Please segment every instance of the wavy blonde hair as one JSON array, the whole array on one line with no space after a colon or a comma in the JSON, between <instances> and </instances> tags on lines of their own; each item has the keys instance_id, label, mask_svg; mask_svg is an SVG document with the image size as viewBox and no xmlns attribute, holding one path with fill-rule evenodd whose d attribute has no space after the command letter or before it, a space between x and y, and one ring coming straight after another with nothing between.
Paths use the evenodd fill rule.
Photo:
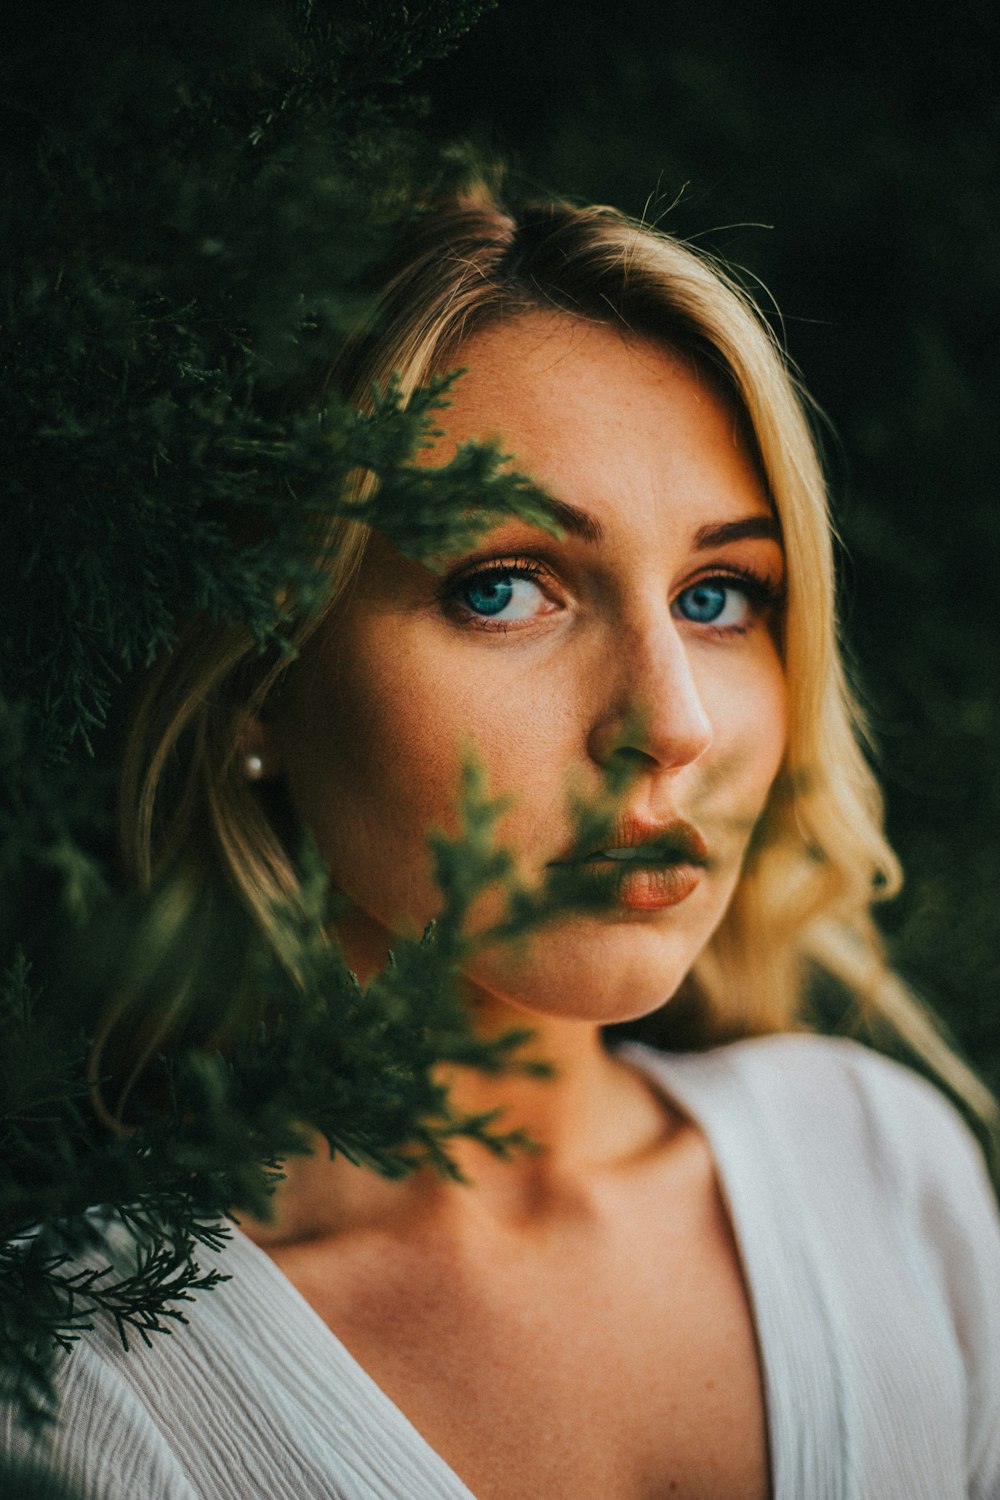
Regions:
<instances>
[{"instance_id":1,"label":"wavy blonde hair","mask_svg":"<svg viewBox=\"0 0 1000 1500\"><path fill-rule=\"evenodd\" d=\"M688 980L703 1040L787 1030L806 1024L805 994L811 970L832 975L875 1023L883 1021L983 1119L996 1119L993 1098L951 1048L927 1012L890 970L871 905L899 889L900 867L883 834L881 796L862 749L866 731L845 678L837 639L832 535L824 481L806 414L806 401L768 326L744 290L708 257L609 208L546 201L514 217L480 184L423 211L386 281L374 316L350 344L326 383L364 407L373 382L383 387L394 373L406 394L460 361L462 341L478 329L541 307L627 329L693 359L727 390L743 419L781 526L787 561L787 597L782 640L791 712L786 756L728 912ZM126 750L122 799L123 841L127 865L143 879L185 860L222 869L265 930L274 899L295 895L295 878L275 809L242 774L238 752L248 719L261 712L288 659L260 663L248 634L194 622L177 648L152 674L141 697ZM331 610L362 557L366 528L342 521L335 529ZM292 640L299 647L319 622L313 619Z\"/></svg>"}]
</instances>

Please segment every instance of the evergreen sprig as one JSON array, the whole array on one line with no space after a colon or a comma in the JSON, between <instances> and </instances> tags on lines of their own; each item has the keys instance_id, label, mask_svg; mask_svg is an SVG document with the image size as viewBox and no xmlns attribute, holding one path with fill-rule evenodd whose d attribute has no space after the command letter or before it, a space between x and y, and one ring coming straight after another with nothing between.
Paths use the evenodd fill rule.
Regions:
<instances>
[{"instance_id":1,"label":"evergreen sprig","mask_svg":"<svg viewBox=\"0 0 1000 1500\"><path fill-rule=\"evenodd\" d=\"M0 230L15 252L0 270L0 418L5 426L4 545L0 552L0 976L0 1388L38 1422L53 1412L55 1357L97 1318L110 1318L126 1341L171 1327L220 1277L229 1214L266 1212L284 1160L315 1142L392 1176L426 1165L456 1176L448 1143L461 1134L502 1155L528 1144L489 1115L466 1117L452 1109L441 1064L520 1068L521 1033L485 1042L470 1033L459 971L480 939L467 931L478 894L499 891L507 930L524 934L559 908L551 893L522 891L492 837L497 809L470 771L459 838L435 844L443 910L425 934L400 941L385 971L361 986L329 935L333 909L316 853L303 851L299 900L273 914L278 943L266 941L227 887L176 874L148 891L123 888L112 851L115 752L133 678L174 646L192 615L243 628L261 649L285 642L296 621L326 600L330 521L345 514L379 528L407 554L433 565L506 513L549 526L546 497L490 446L465 446L441 469L414 463L438 430L451 379L437 378L405 399L392 381L360 411L325 390L325 375L368 306L377 268L420 203L456 170L413 130L421 102L400 88L426 58L442 55L488 5L314 0L182 0L140 7L117 0L46 6L16 16L0 68L0 102L9 148L0 185ZM137 1080L117 1076L115 1022L166 1017ZM349 482L360 469L377 480L363 501Z\"/></svg>"},{"instance_id":2,"label":"evergreen sprig","mask_svg":"<svg viewBox=\"0 0 1000 1500\"><path fill-rule=\"evenodd\" d=\"M508 913L499 925L520 938L581 901L581 892L557 871L535 891L518 884L510 856L495 844L495 826L505 802L489 797L480 773L470 764L464 772L459 835L432 840L442 912L420 937L400 938L387 966L364 987L349 970L329 928L334 911L319 855L307 844L302 857L301 902L274 911L282 940L276 945L253 933L234 902L227 921L214 911L206 926L218 945L208 969L193 963L182 976L166 961L145 975L152 983L182 985L188 1012L200 1016L219 1012L212 974L226 969L241 974L258 1009L243 1008L216 1049L186 1038L151 1059L151 1076L133 1111L121 1107L117 1131L103 1130L87 1100L107 1082L88 1065L95 1052L91 1033L67 1059L39 1039L25 964L7 994L7 1034L13 1039L0 1130L6 1148L0 1173L0 1385L24 1403L29 1420L42 1421L52 1408L52 1359L98 1317L111 1317L123 1337L148 1335L184 1318L182 1307L224 1275L204 1258L225 1244L227 1217L242 1211L266 1217L282 1161L323 1139L328 1150L394 1178L424 1166L461 1180L448 1148L459 1135L502 1157L531 1146L520 1131L499 1131L496 1114L463 1115L451 1104L441 1065L546 1073L545 1064L516 1055L531 1033L516 1030L487 1041L472 1035L463 1003L461 971L478 950L497 941L497 926L474 931L470 915L483 895L495 896ZM162 914L171 912L173 946L189 956L205 950L190 922L204 923L204 889L195 903L153 891L138 916L136 893L112 899L84 931L88 952L111 948L119 973L100 966L92 1001L124 983L144 996L119 940L129 933L136 950L166 953ZM589 811L586 827L604 839L618 798L614 794ZM107 1251L124 1228L133 1251L127 1274ZM40 1067L24 1067L33 1038ZM86 988L76 999L88 1013Z\"/></svg>"},{"instance_id":3,"label":"evergreen sprig","mask_svg":"<svg viewBox=\"0 0 1000 1500\"><path fill-rule=\"evenodd\" d=\"M308 602L322 592L323 559L315 555L316 520L337 512L344 472L367 459L383 485L382 514L401 516L415 489L437 504L434 479L415 485L407 471L434 393L419 394L410 407L386 391L366 421L343 403L310 399L366 305L372 274L425 194L450 171L404 123L413 110L397 86L426 57L447 50L485 6L440 7L215 0L213 4L109 8L103 27L90 6L67 6L62 30L81 44L72 81L35 73L32 95L12 68L2 91L13 140L0 200L3 241L16 248L0 281L0 412L5 432L5 545L0 554L0 668L7 697L25 703L51 755L95 745L122 679L172 645L181 622L200 612L245 622L262 642L286 625L274 580ZM247 509L272 523L265 547L247 541ZM484 455L465 478L489 480L497 465ZM404 487L394 507L388 500L394 477Z\"/></svg>"}]
</instances>

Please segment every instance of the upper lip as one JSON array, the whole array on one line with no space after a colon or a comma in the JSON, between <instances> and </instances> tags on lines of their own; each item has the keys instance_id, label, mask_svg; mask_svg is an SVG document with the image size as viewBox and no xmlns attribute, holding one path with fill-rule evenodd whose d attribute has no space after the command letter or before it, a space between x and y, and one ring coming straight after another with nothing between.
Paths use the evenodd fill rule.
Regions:
<instances>
[{"instance_id":1,"label":"upper lip","mask_svg":"<svg viewBox=\"0 0 1000 1500\"><path fill-rule=\"evenodd\" d=\"M590 859L606 850L655 846L659 852L659 857L670 863L684 863L704 867L708 862L708 849L702 834L691 824L679 818L659 821L626 812L615 821L603 843L595 847L575 847L556 862L563 863Z\"/></svg>"}]
</instances>

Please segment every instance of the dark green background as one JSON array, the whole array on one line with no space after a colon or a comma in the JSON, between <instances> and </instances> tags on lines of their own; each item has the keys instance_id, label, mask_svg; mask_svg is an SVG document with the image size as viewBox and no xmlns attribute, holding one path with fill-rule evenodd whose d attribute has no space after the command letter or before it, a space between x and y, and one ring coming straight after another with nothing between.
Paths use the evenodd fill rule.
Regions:
<instances>
[{"instance_id":1,"label":"dark green background","mask_svg":"<svg viewBox=\"0 0 1000 1500\"><path fill-rule=\"evenodd\" d=\"M822 435L842 540L842 607L855 678L874 729L887 796L890 831L907 867L907 889L883 916L901 971L949 1022L972 1060L1000 1084L1000 1052L997 894L1000 889L997 674L1000 646L994 583L998 565L1000 225L997 7L958 5L921 16L912 6L687 4L583 4L560 0L501 0L451 59L423 73L441 134L468 134L513 159L517 179L643 213L743 267L767 308L779 307L787 345L826 416Z\"/></svg>"}]
</instances>

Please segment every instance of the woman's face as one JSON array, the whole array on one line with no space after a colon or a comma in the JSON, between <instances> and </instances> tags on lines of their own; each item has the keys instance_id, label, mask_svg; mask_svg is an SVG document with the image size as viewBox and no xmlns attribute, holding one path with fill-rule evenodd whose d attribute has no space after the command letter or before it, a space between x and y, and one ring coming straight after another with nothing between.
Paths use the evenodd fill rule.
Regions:
<instances>
[{"instance_id":1,"label":"woman's face","mask_svg":"<svg viewBox=\"0 0 1000 1500\"><path fill-rule=\"evenodd\" d=\"M470 965L469 978L482 993L533 1012L608 1022L649 1012L673 993L727 911L750 837L782 760L786 734L785 683L771 627L781 591L784 561L772 510L728 408L702 376L657 345L604 326L539 311L471 336L454 362L468 366L443 421L448 433L423 461L444 464L461 441L492 438L569 510L563 541L515 520L504 523L437 575L373 536L353 591L309 643L288 679L267 730L268 750L285 769L295 809L313 832L336 886L354 905L341 926L348 961L364 975L383 963L394 932L420 930L441 904L428 870L427 831L456 829L456 794L463 751L471 746L487 775L490 793L510 796L498 830L523 880L537 884L551 864L572 859L621 877L610 909L569 914L549 924L522 952L487 949ZM568 792L599 793L612 761L632 770L619 824L602 851L574 849Z\"/></svg>"}]
</instances>

